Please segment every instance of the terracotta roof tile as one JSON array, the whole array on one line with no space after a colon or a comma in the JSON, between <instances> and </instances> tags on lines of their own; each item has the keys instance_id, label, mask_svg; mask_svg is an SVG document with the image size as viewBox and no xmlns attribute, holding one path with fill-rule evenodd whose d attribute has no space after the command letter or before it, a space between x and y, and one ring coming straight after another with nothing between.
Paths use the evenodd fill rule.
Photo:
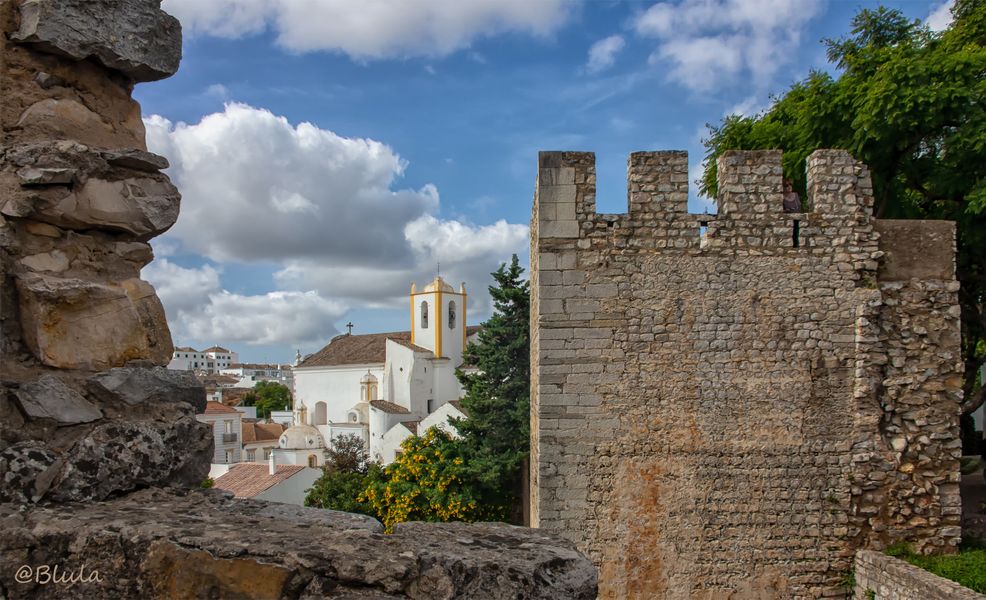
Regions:
<instances>
[{"instance_id":1,"label":"terracotta roof tile","mask_svg":"<svg viewBox=\"0 0 986 600\"><path fill-rule=\"evenodd\" d=\"M202 351L203 353L212 352L226 353L230 353L230 351L229 350L219 346L212 346Z\"/></svg>"},{"instance_id":2,"label":"terracotta roof tile","mask_svg":"<svg viewBox=\"0 0 986 600\"><path fill-rule=\"evenodd\" d=\"M286 428L284 425L277 423L255 423L256 441L268 441L277 440Z\"/></svg>"},{"instance_id":3,"label":"terracotta roof tile","mask_svg":"<svg viewBox=\"0 0 986 600\"><path fill-rule=\"evenodd\" d=\"M256 441L255 422L245 421L241 423L242 427L242 432L241 439L243 444L254 442Z\"/></svg>"},{"instance_id":4,"label":"terracotta roof tile","mask_svg":"<svg viewBox=\"0 0 986 600\"><path fill-rule=\"evenodd\" d=\"M400 423L405 426L411 433L417 435L418 433L418 426L421 420L415 420L411 421L405 421Z\"/></svg>"},{"instance_id":5,"label":"terracotta roof tile","mask_svg":"<svg viewBox=\"0 0 986 600\"><path fill-rule=\"evenodd\" d=\"M233 465L229 471L214 480L214 487L232 492L237 498L251 498L302 471L306 467L299 465L276 465L276 474L270 475L268 464L251 464L245 463Z\"/></svg>"},{"instance_id":6,"label":"terracotta roof tile","mask_svg":"<svg viewBox=\"0 0 986 600\"><path fill-rule=\"evenodd\" d=\"M236 409L214 401L208 401L205 409L204 414L221 414L225 413L240 414Z\"/></svg>"},{"instance_id":7,"label":"terracotta roof tile","mask_svg":"<svg viewBox=\"0 0 986 600\"><path fill-rule=\"evenodd\" d=\"M370 402L371 407L376 408L384 412L392 414L410 414L410 412L407 408L385 400L374 400Z\"/></svg>"}]
</instances>

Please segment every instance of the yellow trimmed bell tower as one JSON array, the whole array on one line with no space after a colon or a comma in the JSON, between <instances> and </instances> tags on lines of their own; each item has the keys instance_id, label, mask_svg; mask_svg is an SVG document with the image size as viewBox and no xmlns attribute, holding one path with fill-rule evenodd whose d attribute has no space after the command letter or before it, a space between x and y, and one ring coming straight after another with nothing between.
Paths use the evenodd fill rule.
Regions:
<instances>
[{"instance_id":1,"label":"yellow trimmed bell tower","mask_svg":"<svg viewBox=\"0 0 986 600\"><path fill-rule=\"evenodd\" d=\"M425 286L421 292L417 291L416 285L412 283L410 297L411 319L411 343L430 350L438 357L446 357L453 360L456 367L460 363L465 343L465 314L467 298L464 281L457 292L439 276Z\"/></svg>"}]
</instances>

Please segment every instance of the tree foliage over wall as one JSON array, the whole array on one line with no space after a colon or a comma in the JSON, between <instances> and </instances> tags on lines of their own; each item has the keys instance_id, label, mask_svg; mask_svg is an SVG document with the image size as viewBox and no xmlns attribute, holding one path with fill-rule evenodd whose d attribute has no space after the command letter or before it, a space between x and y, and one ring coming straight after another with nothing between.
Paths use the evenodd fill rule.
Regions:
<instances>
[{"instance_id":1,"label":"tree foliage over wall","mask_svg":"<svg viewBox=\"0 0 986 600\"><path fill-rule=\"evenodd\" d=\"M899 11L883 8L862 10L853 18L851 34L837 40L826 40L829 60L839 69L837 78L817 71L795 84L764 113L754 117L731 116L711 128L711 136L705 141L707 164L700 188L712 198L717 190L716 158L727 149L784 149L784 173L804 195L805 185L805 159L818 148L844 148L872 169L876 217L955 220L958 230L958 277L961 283L963 357L966 367L964 413L974 410L984 401L983 390L976 382L976 373L986 358L976 347L986 334L986 113L986 3L976 0L956 0L953 10L954 22L945 32L933 33L919 22L906 19Z\"/></svg>"}]
</instances>

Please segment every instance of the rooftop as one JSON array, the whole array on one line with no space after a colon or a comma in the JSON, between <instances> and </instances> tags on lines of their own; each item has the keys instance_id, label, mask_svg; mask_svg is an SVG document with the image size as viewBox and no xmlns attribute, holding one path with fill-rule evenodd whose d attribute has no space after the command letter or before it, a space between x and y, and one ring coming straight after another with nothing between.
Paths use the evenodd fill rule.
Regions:
<instances>
[{"instance_id":1,"label":"rooftop","mask_svg":"<svg viewBox=\"0 0 986 600\"><path fill-rule=\"evenodd\" d=\"M243 443L265 442L276 442L285 429L283 425L276 423L260 423L252 421L244 421L242 424L242 439Z\"/></svg>"},{"instance_id":2,"label":"rooftop","mask_svg":"<svg viewBox=\"0 0 986 600\"><path fill-rule=\"evenodd\" d=\"M219 402L211 401L207 401L204 414L242 414L234 408L225 405Z\"/></svg>"},{"instance_id":3,"label":"rooftop","mask_svg":"<svg viewBox=\"0 0 986 600\"><path fill-rule=\"evenodd\" d=\"M343 334L335 337L324 347L304 360L298 367L336 366L360 364L383 364L386 360L386 343L388 339L413 350L423 352L431 352L427 349L411 343L411 331L406 331L356 335ZM466 326L466 335L472 335L481 329L481 326Z\"/></svg>"},{"instance_id":4,"label":"rooftop","mask_svg":"<svg viewBox=\"0 0 986 600\"><path fill-rule=\"evenodd\" d=\"M388 401L382 400L372 400L370 403L371 407L375 408L384 412L392 414L410 414L410 411L404 407Z\"/></svg>"},{"instance_id":5,"label":"rooftop","mask_svg":"<svg viewBox=\"0 0 986 600\"><path fill-rule=\"evenodd\" d=\"M268 464L258 464L241 463L232 466L228 472L214 480L214 487L231 492L238 498L251 498L284 481L302 471L306 467L299 465L276 465L276 474L270 475Z\"/></svg>"},{"instance_id":6,"label":"rooftop","mask_svg":"<svg viewBox=\"0 0 986 600\"><path fill-rule=\"evenodd\" d=\"M201 351L204 353L212 352L223 353L230 353L229 350L219 346L213 346Z\"/></svg>"}]
</instances>

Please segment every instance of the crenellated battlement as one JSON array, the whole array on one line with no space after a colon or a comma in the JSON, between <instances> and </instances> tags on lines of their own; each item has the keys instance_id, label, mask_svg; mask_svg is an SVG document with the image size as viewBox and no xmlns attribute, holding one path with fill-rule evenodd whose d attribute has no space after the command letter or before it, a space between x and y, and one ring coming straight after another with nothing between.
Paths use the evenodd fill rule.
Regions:
<instances>
[{"instance_id":1,"label":"crenellated battlement","mask_svg":"<svg viewBox=\"0 0 986 600\"><path fill-rule=\"evenodd\" d=\"M597 214L595 156L589 152L541 152L535 200L535 233L540 238L577 239L612 237L624 238L630 246L714 249L743 246L786 248L810 247L814 241L831 247L832 242L848 241L844 227L857 228L856 236L868 233L873 202L872 185L867 167L842 150L817 150L807 159L807 197L795 199L791 204L803 207L796 212L784 212L785 193L781 150L726 151L718 160L718 215L697 215L688 213L688 156L686 151L635 152L629 155L627 173L627 213L617 214Z\"/></svg>"},{"instance_id":2,"label":"crenellated battlement","mask_svg":"<svg viewBox=\"0 0 986 600\"><path fill-rule=\"evenodd\" d=\"M531 234L531 525L567 536L593 559L600 571L599 598L842 598L853 551L905 541L922 552L949 551L960 542L958 407L961 399L954 223L873 219L870 171L843 150L818 150L806 160L807 197L798 199L785 184L780 150L728 151L718 159L718 215L688 214L688 155L684 152L636 152L628 160L626 214L597 214L595 161L593 153L541 152Z\"/></svg>"}]
</instances>

